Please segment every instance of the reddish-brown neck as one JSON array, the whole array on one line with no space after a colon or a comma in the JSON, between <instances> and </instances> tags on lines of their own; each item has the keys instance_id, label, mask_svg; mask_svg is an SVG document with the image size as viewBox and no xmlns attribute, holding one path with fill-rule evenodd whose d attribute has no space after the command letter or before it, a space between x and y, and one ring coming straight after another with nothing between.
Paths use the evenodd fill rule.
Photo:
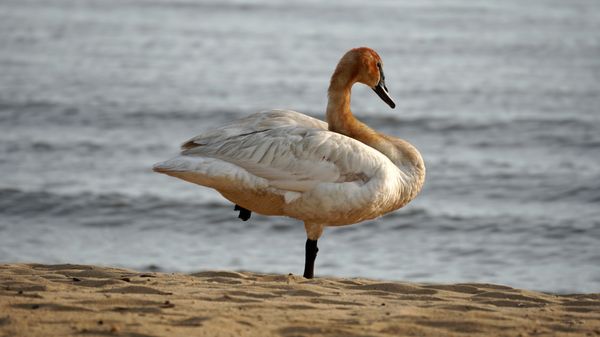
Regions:
<instances>
[{"instance_id":1,"label":"reddish-brown neck","mask_svg":"<svg viewBox=\"0 0 600 337\"><path fill-rule=\"evenodd\" d=\"M326 116L330 131L337 132L358 140L370 146L380 150L377 144L379 143L380 137L377 132L355 118L351 111L351 90L352 86L356 81L356 76L345 70L341 63L332 76L328 92L328 102Z\"/></svg>"},{"instance_id":2,"label":"reddish-brown neck","mask_svg":"<svg viewBox=\"0 0 600 337\"><path fill-rule=\"evenodd\" d=\"M351 111L351 89L357 78L355 68L350 64L345 64L341 61L332 77L328 91L329 98L327 107L326 116L328 127L330 131L342 134L357 140L375 149L386 156L398 167L408 165L416 169L419 173L424 172L424 167L422 159L417 150L407 142L393 137L381 134L371 128L354 117Z\"/></svg>"}]
</instances>

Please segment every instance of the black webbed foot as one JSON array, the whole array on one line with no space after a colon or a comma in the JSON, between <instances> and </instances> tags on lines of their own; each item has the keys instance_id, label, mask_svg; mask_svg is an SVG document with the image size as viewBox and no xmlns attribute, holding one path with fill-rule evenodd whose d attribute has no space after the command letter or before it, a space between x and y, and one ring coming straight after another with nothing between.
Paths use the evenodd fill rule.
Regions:
<instances>
[{"instance_id":1,"label":"black webbed foot","mask_svg":"<svg viewBox=\"0 0 600 337\"><path fill-rule=\"evenodd\" d=\"M234 211L239 211L239 213L238 218L239 218L244 221L247 221L251 216L251 211L240 206L236 204L234 208Z\"/></svg>"}]
</instances>

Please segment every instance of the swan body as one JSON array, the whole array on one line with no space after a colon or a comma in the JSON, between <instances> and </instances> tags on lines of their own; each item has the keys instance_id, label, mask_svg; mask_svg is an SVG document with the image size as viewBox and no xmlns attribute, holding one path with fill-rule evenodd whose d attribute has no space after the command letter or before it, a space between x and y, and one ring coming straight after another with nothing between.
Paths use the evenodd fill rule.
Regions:
<instances>
[{"instance_id":1,"label":"swan body","mask_svg":"<svg viewBox=\"0 0 600 337\"><path fill-rule=\"evenodd\" d=\"M350 110L350 87L358 81L372 87L390 106L394 106L385 86L381 60L375 52L367 48L358 48L350 51L341 59L331 79L327 112L327 123L294 111L284 110L273 110L257 113L203 133L184 143L180 155L154 166L155 171L215 189L227 199L237 205L260 214L286 216L304 221L307 234L307 266L309 261L309 241L314 241L314 256L316 257L316 240L320 237L324 226L335 226L352 224L377 217L402 207L414 198L420 191L425 177L425 168L420 153L406 141L376 132L354 118ZM312 265L310 271L304 275L312 278Z\"/></svg>"}]
</instances>

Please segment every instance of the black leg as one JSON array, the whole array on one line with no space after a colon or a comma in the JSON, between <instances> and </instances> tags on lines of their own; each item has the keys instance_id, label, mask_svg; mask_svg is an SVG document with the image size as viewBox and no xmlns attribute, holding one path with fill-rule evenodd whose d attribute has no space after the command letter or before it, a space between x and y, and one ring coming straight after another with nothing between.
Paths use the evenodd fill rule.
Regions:
<instances>
[{"instance_id":1,"label":"black leg","mask_svg":"<svg viewBox=\"0 0 600 337\"><path fill-rule=\"evenodd\" d=\"M308 279L313 278L314 274L314 263L317 255L318 249L317 244L317 240L307 239L306 243L305 252L305 262L304 277Z\"/></svg>"},{"instance_id":2,"label":"black leg","mask_svg":"<svg viewBox=\"0 0 600 337\"><path fill-rule=\"evenodd\" d=\"M240 206L236 204L234 210L235 211L239 211L238 219L239 218L243 220L243 221L247 221L251 216L251 211Z\"/></svg>"}]
</instances>

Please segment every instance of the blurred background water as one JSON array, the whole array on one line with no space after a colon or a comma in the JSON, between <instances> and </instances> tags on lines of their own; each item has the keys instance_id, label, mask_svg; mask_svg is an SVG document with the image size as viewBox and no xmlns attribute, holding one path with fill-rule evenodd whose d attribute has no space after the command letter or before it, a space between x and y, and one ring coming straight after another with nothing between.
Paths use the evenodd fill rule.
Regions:
<instances>
[{"instance_id":1,"label":"blurred background water","mask_svg":"<svg viewBox=\"0 0 600 337\"><path fill-rule=\"evenodd\" d=\"M196 134L231 119L270 108L289 108L323 119L328 81L338 59L350 48L365 45L376 49L384 60L388 87L398 106L391 111L369 88L357 85L353 91L353 110L359 118L381 131L407 139L421 150L429 172L423 193L404 209L361 225L327 229L321 240L316 274L430 282L491 282L539 290L561 292L600 292L600 2L593 0L475 1L258 1L78 0L3 0L0 4L0 262L85 263L177 271L228 269L300 274L303 268L305 233L300 221L255 215L247 222L238 221L231 205L214 191L151 172L151 165L176 154L179 144Z\"/></svg>"}]
</instances>

